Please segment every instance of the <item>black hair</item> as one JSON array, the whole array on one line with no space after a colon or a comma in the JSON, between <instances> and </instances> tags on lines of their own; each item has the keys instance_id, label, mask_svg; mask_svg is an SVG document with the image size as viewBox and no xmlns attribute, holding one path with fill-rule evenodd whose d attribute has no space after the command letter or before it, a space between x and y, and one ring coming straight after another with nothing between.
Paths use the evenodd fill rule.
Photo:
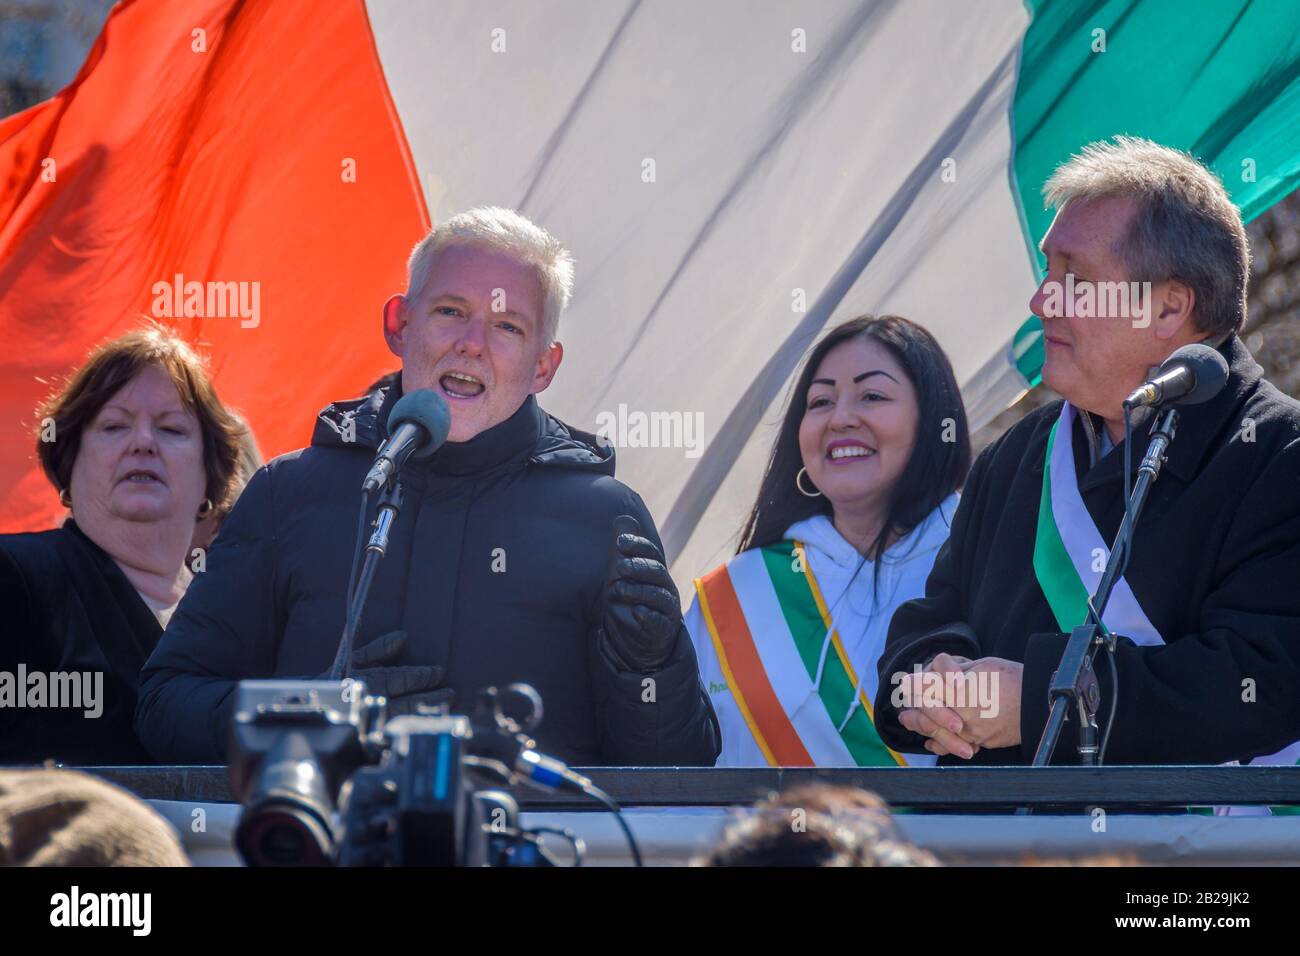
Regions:
<instances>
[{"instance_id":1,"label":"black hair","mask_svg":"<svg viewBox=\"0 0 1300 956\"><path fill-rule=\"evenodd\" d=\"M916 323L895 315L862 315L835 326L813 347L794 385L755 503L743 528L737 553L780 542L792 523L820 514L831 515L832 506L824 496L807 497L796 488L795 481L803 464L799 443L799 429L807 407L807 395L814 374L828 353L840 344L860 336L880 343L895 357L914 387L918 403L917 439L907 464L891 492L880 532L865 557L879 558L892 535L905 536L963 483L971 463L970 435L960 391L947 356L930 332ZM803 478L805 487L812 487L806 474ZM951 432L951 440L945 440L944 431Z\"/></svg>"}]
</instances>

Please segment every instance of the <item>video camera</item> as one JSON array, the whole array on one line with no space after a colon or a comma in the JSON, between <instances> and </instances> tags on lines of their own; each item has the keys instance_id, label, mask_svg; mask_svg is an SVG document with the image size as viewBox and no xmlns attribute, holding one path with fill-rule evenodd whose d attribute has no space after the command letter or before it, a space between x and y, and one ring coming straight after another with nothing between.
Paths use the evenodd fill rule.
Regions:
<instances>
[{"instance_id":1,"label":"video camera","mask_svg":"<svg viewBox=\"0 0 1300 956\"><path fill-rule=\"evenodd\" d=\"M563 787L586 793L617 809L589 780L539 752L527 733L541 720L542 701L527 683L480 691L473 717L451 715L444 709L386 719L386 700L366 694L363 681L349 680L240 681L232 727L230 787L243 806L236 832L237 849L247 865L430 866L551 866L560 864L541 845L540 834L552 832L573 843L575 866L582 861L583 842L568 831L520 829L517 804L508 792L478 788L485 780L512 786L523 782L549 791Z\"/></svg>"}]
</instances>

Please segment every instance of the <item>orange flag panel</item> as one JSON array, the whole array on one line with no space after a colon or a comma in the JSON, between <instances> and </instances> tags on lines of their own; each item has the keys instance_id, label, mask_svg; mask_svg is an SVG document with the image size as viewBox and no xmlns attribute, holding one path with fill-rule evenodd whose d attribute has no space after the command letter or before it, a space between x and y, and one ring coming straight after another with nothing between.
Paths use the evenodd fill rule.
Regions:
<instances>
[{"instance_id":1,"label":"orange flag panel","mask_svg":"<svg viewBox=\"0 0 1300 956\"><path fill-rule=\"evenodd\" d=\"M193 0L161 3L127 0L114 9L78 78L56 97L0 124L0 532L48 528L61 518L57 498L36 465L34 407L101 340L127 331L148 316L167 322L208 355L221 399L247 417L267 458L308 443L316 411L330 400L357 395L375 376L400 364L383 343L380 320L383 299L404 287L404 259L429 225L417 178L381 69L361 0Z\"/></svg>"}]
</instances>

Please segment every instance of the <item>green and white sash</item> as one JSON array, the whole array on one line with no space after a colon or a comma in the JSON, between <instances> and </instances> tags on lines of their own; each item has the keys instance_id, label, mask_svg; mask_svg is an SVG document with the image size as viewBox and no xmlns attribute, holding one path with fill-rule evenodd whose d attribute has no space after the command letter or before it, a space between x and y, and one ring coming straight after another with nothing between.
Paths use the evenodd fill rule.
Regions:
<instances>
[{"instance_id":1,"label":"green and white sash","mask_svg":"<svg viewBox=\"0 0 1300 956\"><path fill-rule=\"evenodd\" d=\"M1078 488L1071 442L1076 409L1066 402L1048 438L1034 554L1034 572L1061 631L1067 633L1088 619L1088 599L1100 583L1109 549L1087 510ZM1127 581L1121 576L1116 582L1102 617L1106 629L1125 635L1140 645L1156 645L1164 642L1143 611Z\"/></svg>"},{"instance_id":2,"label":"green and white sash","mask_svg":"<svg viewBox=\"0 0 1300 956\"><path fill-rule=\"evenodd\" d=\"M1109 550L1085 506L1078 485L1072 447L1073 425L1077 410L1066 402L1048 438L1033 563L1035 575L1062 632L1068 632L1088 619L1087 601L1100 582L1104 566ZM1139 645L1152 646L1165 643L1146 615L1127 581L1121 577L1116 583L1101 618L1106 629L1129 638ZM1300 741L1272 755L1250 759L1250 765L1300 765Z\"/></svg>"}]
</instances>

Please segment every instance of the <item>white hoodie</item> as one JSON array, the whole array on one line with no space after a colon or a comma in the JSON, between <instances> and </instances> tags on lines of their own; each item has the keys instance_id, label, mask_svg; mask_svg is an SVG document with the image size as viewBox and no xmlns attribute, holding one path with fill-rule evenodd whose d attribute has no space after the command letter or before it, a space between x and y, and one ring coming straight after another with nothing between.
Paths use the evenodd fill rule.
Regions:
<instances>
[{"instance_id":1,"label":"white hoodie","mask_svg":"<svg viewBox=\"0 0 1300 956\"><path fill-rule=\"evenodd\" d=\"M873 701L877 687L877 667L894 611L904 602L924 595L925 583L940 547L947 539L959 496L953 493L914 529L889 549L880 563L879 584L873 589L875 562L867 561L835 529L830 519L822 514L793 524L783 537L804 542L809 566L825 599L833 622L867 699ZM717 714L722 734L722 751L716 766L764 766L768 765L728 687L700 608L696 594L685 620L695 648L701 677ZM936 759L931 755L907 755L908 765L932 765ZM858 705L859 696L855 695L853 706L836 722L843 726ZM830 631L821 655L823 664L830 646Z\"/></svg>"}]
</instances>

